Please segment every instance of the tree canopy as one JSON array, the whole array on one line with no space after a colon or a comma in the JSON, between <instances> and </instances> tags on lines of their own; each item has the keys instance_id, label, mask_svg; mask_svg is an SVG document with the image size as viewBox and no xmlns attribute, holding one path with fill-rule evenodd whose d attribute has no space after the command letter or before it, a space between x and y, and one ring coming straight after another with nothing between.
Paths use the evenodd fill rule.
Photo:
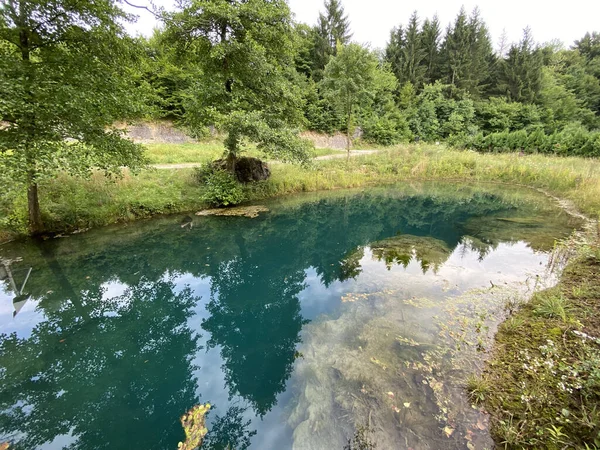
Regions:
<instances>
[{"instance_id":1,"label":"tree canopy","mask_svg":"<svg viewBox=\"0 0 600 450\"><path fill-rule=\"evenodd\" d=\"M38 200L38 181L60 170L75 174L86 174L96 167L112 173L120 172L121 166L140 167L144 162L142 148L122 138L120 131L113 126L117 121L140 116L143 105L135 84L135 74L130 70L137 51L131 38L126 36L120 23L128 19L115 1L11 0L3 3L0 10L0 119L3 125L0 129L0 170L10 175L12 181L27 187L28 194L30 230L35 234L42 232L44 227Z\"/></svg>"}]
</instances>

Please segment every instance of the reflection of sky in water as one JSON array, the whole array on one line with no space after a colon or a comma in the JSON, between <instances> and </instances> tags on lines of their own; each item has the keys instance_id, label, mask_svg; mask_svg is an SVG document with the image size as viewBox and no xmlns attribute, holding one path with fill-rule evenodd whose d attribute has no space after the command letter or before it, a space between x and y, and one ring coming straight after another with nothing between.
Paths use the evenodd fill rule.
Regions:
<instances>
[{"instance_id":1,"label":"reflection of sky in water","mask_svg":"<svg viewBox=\"0 0 600 450\"><path fill-rule=\"evenodd\" d=\"M59 373L55 385L69 402L65 427L39 448L55 450L77 441L95 442L85 434L88 428L99 432L103 443L126 445L141 436L164 436L162 425L182 413L198 398L215 406L209 417L209 427L233 407L247 408L243 418L257 434L251 438L252 449L290 449L294 430L287 422L303 387L312 379L300 374L310 357L305 349L339 349L359 326L336 336L319 332L319 325L331 323L339 331L359 309L358 324L402 312L415 328L431 328L431 314L408 307L402 300L423 297L437 301L464 293L470 289L523 281L543 272L548 255L534 251L523 242L501 243L489 248L484 258L468 245L455 243L466 234L460 225L472 214L514 211L491 197L478 197L477 204L462 206L426 197L423 201L403 197L379 200L368 197L355 202L342 200L308 205L306 209L277 212L240 225L236 219L205 220L192 230L182 231L178 224L156 222L156 227L129 233L116 237L102 231L54 243L56 253L37 257L38 268L32 275L42 307L34 300L27 301L13 319L13 294L0 285L0 334L16 333L21 339L35 336L37 325L58 324L70 333L66 342L77 342L73 352L62 353L55 344L62 330L46 329L39 342L29 342L34 353L43 347L46 367L74 362L88 366L127 355L127 360L100 367L84 388L91 390L100 386L90 399L80 398L74 383ZM439 266L424 273L420 262L413 258L405 267L376 260L373 255L382 249L376 245L392 237L405 246L404 236L416 246L427 238ZM163 422L159 426L139 420L136 414L142 406L152 409L153 404L133 401L126 396L137 385L157 394L153 403L165 407L148 417ZM109 429L113 410L134 408L120 419L132 433L125 438ZM82 411L78 401L99 412L93 425L72 419ZM31 388L27 381L34 371L12 390L16 402ZM144 374L144 352L159 349ZM104 402L104 389L115 389L108 395L128 400ZM293 353L299 333L303 340L296 347L308 355L300 359ZM51 411L57 401L52 396L47 403L37 398L40 410L49 405ZM354 262L361 270L355 279L340 280L355 270ZM352 250L371 242L372 247L353 255ZM178 423L173 424L169 440L181 431ZM448 221L437 217L449 205ZM185 301L187 286L196 300ZM261 419L252 408L262 408L266 412ZM342 302L355 293L354 303ZM193 335L199 335L195 354ZM367 300L359 294L375 294ZM302 320L312 323L301 328ZM208 350L210 339L216 346Z\"/></svg>"},{"instance_id":2,"label":"reflection of sky in water","mask_svg":"<svg viewBox=\"0 0 600 450\"><path fill-rule=\"evenodd\" d=\"M384 261L378 261L368 249L360 261L362 272L355 280L335 281L327 287L323 284L314 268L305 269L305 288L299 295L302 316L311 321L318 320L321 315L337 315L343 313L341 297L348 292L372 292L377 290L399 287L398 296L402 298L426 295L437 297L461 293L472 288L489 286L490 282L497 284L523 280L543 268L548 258L547 254L533 252L523 241L513 244L500 244L480 261L478 253L461 245L455 248L447 260L436 271L429 269L424 273L419 262L413 259L406 268L394 264L389 270ZM236 396L230 398L222 367L224 363L218 346L207 351L207 342L210 336L201 326L203 320L211 316L205 307L211 296L211 281L209 277L197 278L189 274L174 277L175 293L181 292L186 286L190 287L194 295L201 298L194 308L194 315L186 322L189 328L200 335L199 345L202 349L195 356L192 363L197 367L193 375L198 379L197 392L202 402L209 402L215 407L210 418L225 413L229 405L248 406L243 419L251 421L250 429L259 431L252 439L253 447L264 449L280 449L289 445L292 431L286 424L286 409L294 394L291 388L278 395L277 403L262 419L255 416L251 408L244 399ZM2 289L0 293L0 333L16 333L22 337L29 337L35 325L44 319L44 314L36 308L36 301L28 301L14 319L11 294ZM103 283L103 301L122 295L127 289L126 285L116 282ZM71 435L59 435L51 442L44 444L43 450L60 449L77 440ZM296 382L293 375L287 382L288 387ZM164 279L172 278L165 274Z\"/></svg>"}]
</instances>

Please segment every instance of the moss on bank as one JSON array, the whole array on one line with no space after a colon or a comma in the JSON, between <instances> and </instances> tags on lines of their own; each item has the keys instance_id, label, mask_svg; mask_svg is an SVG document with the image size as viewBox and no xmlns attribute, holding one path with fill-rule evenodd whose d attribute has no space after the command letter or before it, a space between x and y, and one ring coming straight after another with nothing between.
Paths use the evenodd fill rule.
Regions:
<instances>
[{"instance_id":1,"label":"moss on bank","mask_svg":"<svg viewBox=\"0 0 600 450\"><path fill-rule=\"evenodd\" d=\"M579 158L563 158L537 155L521 156L517 154L478 154L474 152L453 150L441 146L409 145L381 151L377 154L352 158L347 163L343 158L316 162L309 168L285 164L272 164L273 177L268 181L246 186L247 199L254 200L300 192L357 187L413 180L449 180L521 184L544 189L564 198L570 199L584 212L594 217L600 212L600 163L594 160ZM69 231L150 217L155 215L194 211L205 207L201 200L203 189L194 178L193 169L147 170L136 176L126 174L122 180L108 180L98 174L85 181L64 175L42 183L40 193L43 218L50 232ZM21 194L11 199L6 196L0 204L0 243L12 234L25 232L26 198Z\"/></svg>"},{"instance_id":2,"label":"moss on bank","mask_svg":"<svg viewBox=\"0 0 600 450\"><path fill-rule=\"evenodd\" d=\"M577 254L569 263L562 274L559 284L551 289L540 292L501 325L496 336L495 350L480 380L469 386L473 398L484 392L481 399L492 417L492 433L496 442L506 448L543 448L552 449L575 448L600 449L600 235L589 238L593 243L577 244ZM481 385L494 388L481 390Z\"/></svg>"}]
</instances>

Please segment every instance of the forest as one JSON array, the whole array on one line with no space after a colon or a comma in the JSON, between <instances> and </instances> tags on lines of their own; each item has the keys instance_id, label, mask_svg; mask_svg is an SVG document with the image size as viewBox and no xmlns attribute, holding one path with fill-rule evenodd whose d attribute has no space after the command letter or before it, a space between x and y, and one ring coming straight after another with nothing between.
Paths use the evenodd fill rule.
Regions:
<instances>
[{"instance_id":1,"label":"forest","mask_svg":"<svg viewBox=\"0 0 600 450\"><path fill-rule=\"evenodd\" d=\"M469 13L463 9L457 12L455 20L446 27L437 17L421 18L417 11L391 31L386 49L372 49L352 41L351 21L339 0L327 0L316 24L290 23L285 48L288 52L284 75L299 98L295 99L301 111L297 126L324 133L350 132L353 136L358 128L364 140L375 144L386 145L422 140L427 142L446 141L455 146L485 151L518 151L590 156L600 156L600 150L597 131L600 123L600 36L597 32L588 33L566 47L558 41L540 44L534 40L534 30L525 29L519 42L509 43L504 35L498 43L493 42L485 22L477 8ZM181 30L183 18L176 13L163 29L155 30L152 38L140 40L145 49L140 81L145 82L153 98L153 113L158 117L174 118L199 133L197 112L207 109L196 103L200 96L213 106L217 100L205 94L214 92L200 74L209 73L213 83L216 70L207 71L196 59L197 53L178 51L175 42L184 38ZM256 90L239 74L243 86ZM231 83L238 82L230 67ZM236 41L235 36L226 36L227 41ZM191 8L180 14L192 14Z\"/></svg>"}]
</instances>

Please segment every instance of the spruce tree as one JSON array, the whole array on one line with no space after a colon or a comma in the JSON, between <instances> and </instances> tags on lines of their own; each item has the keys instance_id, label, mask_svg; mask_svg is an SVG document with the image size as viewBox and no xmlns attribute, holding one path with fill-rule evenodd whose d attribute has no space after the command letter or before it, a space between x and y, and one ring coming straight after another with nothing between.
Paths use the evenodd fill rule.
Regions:
<instances>
[{"instance_id":1,"label":"spruce tree","mask_svg":"<svg viewBox=\"0 0 600 450\"><path fill-rule=\"evenodd\" d=\"M398 80L400 84L404 84L402 78L404 62L404 55L403 50L405 46L404 30L401 25L393 28L390 34L390 39L386 47L384 55L386 61L390 66L392 71Z\"/></svg>"},{"instance_id":2,"label":"spruce tree","mask_svg":"<svg viewBox=\"0 0 600 450\"><path fill-rule=\"evenodd\" d=\"M350 22L345 12L340 0L325 0L325 12L319 14L318 22L315 31L316 31L313 61L314 59L314 69L313 76L319 80L322 76L322 72L330 57L336 54L337 44L345 45L349 43L352 36L350 29Z\"/></svg>"},{"instance_id":3,"label":"spruce tree","mask_svg":"<svg viewBox=\"0 0 600 450\"><path fill-rule=\"evenodd\" d=\"M513 101L527 103L533 103L540 91L542 79L543 57L541 49L535 45L530 29L526 28L522 39L519 44L514 44L510 47L506 59L502 62L499 77L499 87L500 91Z\"/></svg>"},{"instance_id":4,"label":"spruce tree","mask_svg":"<svg viewBox=\"0 0 600 450\"><path fill-rule=\"evenodd\" d=\"M469 18L462 7L453 26L448 27L445 40L442 46L442 73L446 83L453 86L455 92L465 92L475 96L480 96L485 87L485 83L489 78L489 72L493 54L489 33L485 24L479 16L479 10L475 9Z\"/></svg>"},{"instance_id":5,"label":"spruce tree","mask_svg":"<svg viewBox=\"0 0 600 450\"><path fill-rule=\"evenodd\" d=\"M421 42L421 36L419 30L419 23L417 14L415 10L411 16L405 35L405 44L403 50L403 57L404 61L403 76L404 80L409 82L418 88L423 85L426 68L423 64L426 54Z\"/></svg>"},{"instance_id":6,"label":"spruce tree","mask_svg":"<svg viewBox=\"0 0 600 450\"><path fill-rule=\"evenodd\" d=\"M422 63L425 67L424 79L425 83L432 83L439 78L439 50L441 31L439 20L436 14L432 20L426 19L423 24L421 32L421 46L424 52L424 57Z\"/></svg>"}]
</instances>

